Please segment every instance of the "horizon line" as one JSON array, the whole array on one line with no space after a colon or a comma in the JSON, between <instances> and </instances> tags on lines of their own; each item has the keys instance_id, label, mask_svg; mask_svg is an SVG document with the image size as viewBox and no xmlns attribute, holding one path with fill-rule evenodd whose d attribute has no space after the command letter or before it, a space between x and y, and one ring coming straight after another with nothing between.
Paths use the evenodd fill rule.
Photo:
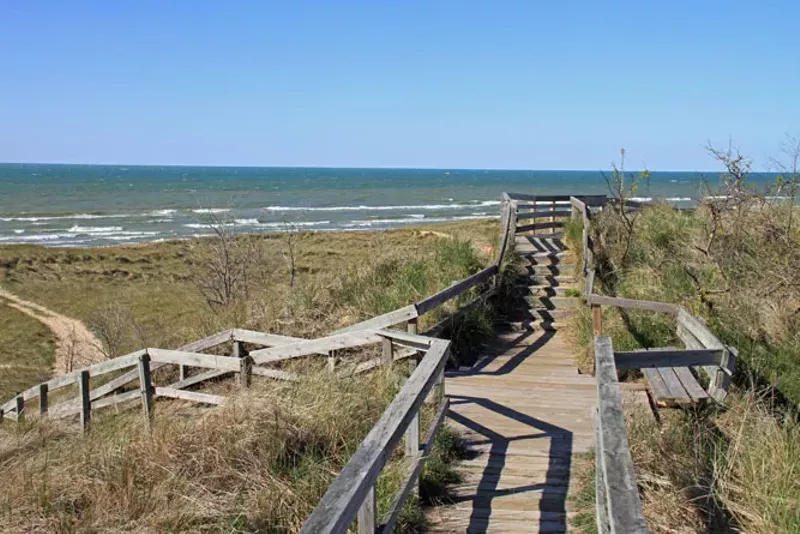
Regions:
<instances>
[{"instance_id":1,"label":"horizon line","mask_svg":"<svg viewBox=\"0 0 800 534\"><path fill-rule=\"evenodd\" d=\"M270 164L266 165L246 164L189 164L171 163L167 164L149 163L80 163L58 162L8 161L1 161L0 165L46 165L69 166L103 166L126 167L182 167L241 168L282 169L330 169L353 170L405 170L458 171L514 172L606 172L611 173L614 169L564 168L537 169L531 168L483 168L449 167L403 166L356 166L334 165L313 165L309 164L295 165L284 165ZM645 168L641 169L626 169L626 172L637 173L645 171L663 173L696 173L700 174L715 173L725 173L722 169L712 170L661 169L656 170ZM780 172L765 170L752 170L751 173L764 174L781 174Z\"/></svg>"}]
</instances>

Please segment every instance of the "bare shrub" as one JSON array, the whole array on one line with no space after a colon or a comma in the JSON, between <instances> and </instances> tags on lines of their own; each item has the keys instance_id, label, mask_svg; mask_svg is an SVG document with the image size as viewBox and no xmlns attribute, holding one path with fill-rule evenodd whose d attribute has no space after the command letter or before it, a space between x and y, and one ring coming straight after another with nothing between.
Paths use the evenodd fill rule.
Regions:
<instances>
[{"instance_id":1,"label":"bare shrub","mask_svg":"<svg viewBox=\"0 0 800 534\"><path fill-rule=\"evenodd\" d=\"M88 325L90 329L102 343L100 348L107 359L112 359L122 355L131 337L131 332L134 327L134 320L130 308L118 303L113 303L93 311L88 320Z\"/></svg>"}]
</instances>

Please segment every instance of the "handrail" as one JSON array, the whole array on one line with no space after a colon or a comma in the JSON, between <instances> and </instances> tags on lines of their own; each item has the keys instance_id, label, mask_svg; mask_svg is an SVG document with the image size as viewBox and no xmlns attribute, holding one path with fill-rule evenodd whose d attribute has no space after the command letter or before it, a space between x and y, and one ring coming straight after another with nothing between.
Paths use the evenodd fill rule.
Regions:
<instances>
[{"instance_id":1,"label":"handrail","mask_svg":"<svg viewBox=\"0 0 800 534\"><path fill-rule=\"evenodd\" d=\"M639 496L634 467L627 435L621 395L611 338L597 336L594 341L598 400L595 431L596 445L596 462L597 526L600 533L612 532L627 533L647 532L642 503Z\"/></svg>"},{"instance_id":2,"label":"handrail","mask_svg":"<svg viewBox=\"0 0 800 534\"><path fill-rule=\"evenodd\" d=\"M358 528L360 533L376 531L375 485L382 469L391 457L392 451L399 443L408 426L418 414L427 395L437 383L442 383L444 370L449 350L449 341L433 340L430 349L379 420L366 436L357 450L328 489L302 527L300 533L340 533L346 531L358 514ZM438 403L442 406L445 401L443 388L440 388ZM411 489L410 485L405 489L407 495ZM402 508L402 503L394 508Z\"/></svg>"},{"instance_id":3,"label":"handrail","mask_svg":"<svg viewBox=\"0 0 800 534\"><path fill-rule=\"evenodd\" d=\"M588 204L580 199L571 196L572 216L583 218L582 242L584 289L583 300L591 309L594 336L595 368L598 391L598 406L595 429L596 434L596 506L598 531L602 533L613 532L647 532L625 425L622 402L617 376L618 367L626 369L659 366L703 366L711 377L709 393L718 403L724 401L730 382L730 377L735 367L736 349L726 346L710 332L702 320L691 315L683 308L674 304L606 296L595 293L596 259L593 240L590 234L592 214ZM661 349L639 352L614 353L611 338L602 336L602 321L601 306L612 306L624 309L640 309L672 315L677 318L677 334L688 350ZM642 205L632 206L641 209Z\"/></svg>"}]
</instances>

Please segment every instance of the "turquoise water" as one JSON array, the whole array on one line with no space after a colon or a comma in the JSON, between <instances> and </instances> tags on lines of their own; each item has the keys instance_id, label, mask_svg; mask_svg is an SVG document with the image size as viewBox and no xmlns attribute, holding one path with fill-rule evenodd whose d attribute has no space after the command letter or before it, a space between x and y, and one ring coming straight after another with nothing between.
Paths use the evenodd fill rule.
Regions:
<instances>
[{"instance_id":1,"label":"turquoise water","mask_svg":"<svg viewBox=\"0 0 800 534\"><path fill-rule=\"evenodd\" d=\"M51 246L87 246L150 241L207 235L212 218L223 219L242 232L274 232L293 227L319 231L381 229L415 224L498 217L500 195L503 191L545 194L608 193L601 171L527 171L392 169L291 168L0 164L0 244L33 243ZM719 182L719 173L654 172L649 183L638 192L639 197L664 199L686 205L697 198L701 178L713 184ZM775 180L773 175L754 176L755 181Z\"/></svg>"}]
</instances>

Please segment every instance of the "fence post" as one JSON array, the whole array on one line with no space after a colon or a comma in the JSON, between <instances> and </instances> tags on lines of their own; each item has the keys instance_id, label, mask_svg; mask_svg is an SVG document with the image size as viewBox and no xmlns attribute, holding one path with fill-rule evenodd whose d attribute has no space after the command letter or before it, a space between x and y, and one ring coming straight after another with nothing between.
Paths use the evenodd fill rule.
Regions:
<instances>
[{"instance_id":1,"label":"fence post","mask_svg":"<svg viewBox=\"0 0 800 534\"><path fill-rule=\"evenodd\" d=\"M375 534L377 523L377 512L375 490L374 484L367 494L363 503L359 509L357 516L358 534Z\"/></svg>"},{"instance_id":2,"label":"fence post","mask_svg":"<svg viewBox=\"0 0 800 534\"><path fill-rule=\"evenodd\" d=\"M601 336L603 328L602 325L602 313L601 306L596 304L591 304L591 310L593 334L593 336Z\"/></svg>"},{"instance_id":3,"label":"fence post","mask_svg":"<svg viewBox=\"0 0 800 534\"><path fill-rule=\"evenodd\" d=\"M180 381L184 381L188 376L188 366L182 365L183 364L179 365L179 379Z\"/></svg>"},{"instance_id":4,"label":"fence post","mask_svg":"<svg viewBox=\"0 0 800 534\"><path fill-rule=\"evenodd\" d=\"M49 408L48 404L48 393L49 389L47 383L43 383L39 385L39 410L41 415L47 414Z\"/></svg>"},{"instance_id":5,"label":"fence post","mask_svg":"<svg viewBox=\"0 0 800 534\"><path fill-rule=\"evenodd\" d=\"M336 363L336 350L332 350L328 352L327 361L327 367L328 371L332 373L335 371Z\"/></svg>"},{"instance_id":6,"label":"fence post","mask_svg":"<svg viewBox=\"0 0 800 534\"><path fill-rule=\"evenodd\" d=\"M24 412L25 408L24 407L25 403L24 399L22 395L18 395L15 399L15 405L17 417L17 422L24 421L25 414Z\"/></svg>"},{"instance_id":7,"label":"fence post","mask_svg":"<svg viewBox=\"0 0 800 534\"><path fill-rule=\"evenodd\" d=\"M153 394L149 354L145 353L139 357L138 371L139 371L140 390L142 401L143 412L145 419L146 428L149 432L151 423Z\"/></svg>"},{"instance_id":8,"label":"fence post","mask_svg":"<svg viewBox=\"0 0 800 534\"><path fill-rule=\"evenodd\" d=\"M390 338L383 338L382 343L382 353L381 357L382 365L388 366L392 364L393 358L393 349L392 342Z\"/></svg>"},{"instance_id":9,"label":"fence post","mask_svg":"<svg viewBox=\"0 0 800 534\"><path fill-rule=\"evenodd\" d=\"M80 417L82 428L84 433L88 432L91 422L91 410L90 387L90 377L88 369L80 372L78 382L81 401L81 408Z\"/></svg>"}]
</instances>

